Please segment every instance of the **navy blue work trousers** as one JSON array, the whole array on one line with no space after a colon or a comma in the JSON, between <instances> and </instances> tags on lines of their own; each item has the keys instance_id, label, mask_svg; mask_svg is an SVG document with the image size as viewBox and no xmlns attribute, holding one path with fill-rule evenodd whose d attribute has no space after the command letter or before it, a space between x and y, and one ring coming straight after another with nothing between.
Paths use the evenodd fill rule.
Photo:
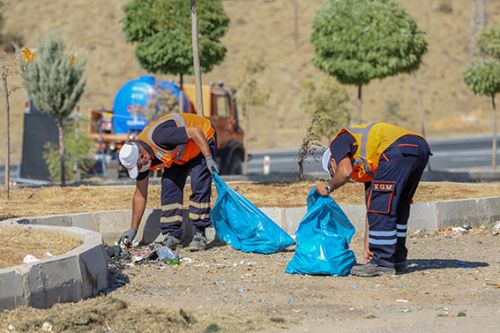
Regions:
<instances>
[{"instance_id":1,"label":"navy blue work trousers","mask_svg":"<svg viewBox=\"0 0 500 333\"><path fill-rule=\"evenodd\" d=\"M387 148L380 157L378 167L371 183L366 183L366 201L369 230L369 248L373 255L372 262L378 265L393 268L395 263L402 263L406 261L408 251L406 247L407 225L412 199L431 154L428 144L425 139L417 136L409 135L400 138Z\"/></svg>"},{"instance_id":2,"label":"navy blue work trousers","mask_svg":"<svg viewBox=\"0 0 500 333\"><path fill-rule=\"evenodd\" d=\"M162 234L170 234L178 238L182 238L183 206L183 192L187 177L190 173L191 177L191 185L192 193L189 199L189 217L192 222L194 232L204 233L206 227L210 226L210 205L212 176L206 165L205 157L200 153L197 157L182 165L172 164L170 168L165 168L162 175L161 197L162 213L160 224ZM213 157L215 158L216 150L216 139L211 139L208 143Z\"/></svg>"}]
</instances>

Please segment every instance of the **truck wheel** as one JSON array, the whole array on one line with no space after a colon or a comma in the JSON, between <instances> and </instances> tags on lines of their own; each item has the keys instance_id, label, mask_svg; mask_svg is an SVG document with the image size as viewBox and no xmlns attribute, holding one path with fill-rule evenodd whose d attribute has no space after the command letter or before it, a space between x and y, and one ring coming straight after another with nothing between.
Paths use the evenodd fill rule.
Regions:
<instances>
[{"instance_id":1,"label":"truck wheel","mask_svg":"<svg viewBox=\"0 0 500 333\"><path fill-rule=\"evenodd\" d=\"M228 170L228 174L232 174L231 175L235 174L237 175L241 175L243 171L243 161L242 157L238 154L234 154L231 159L230 166L229 164Z\"/></svg>"}]
</instances>

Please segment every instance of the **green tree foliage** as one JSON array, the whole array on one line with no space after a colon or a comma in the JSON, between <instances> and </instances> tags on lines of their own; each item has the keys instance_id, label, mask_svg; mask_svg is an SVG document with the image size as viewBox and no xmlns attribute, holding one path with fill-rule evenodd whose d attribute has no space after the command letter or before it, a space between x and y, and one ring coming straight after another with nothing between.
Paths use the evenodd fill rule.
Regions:
<instances>
[{"instance_id":1,"label":"green tree foliage","mask_svg":"<svg viewBox=\"0 0 500 333\"><path fill-rule=\"evenodd\" d=\"M85 59L81 56L76 56L73 51L68 50L62 37L54 34L50 34L45 41L39 40L37 44L37 52L34 53L28 50L23 50L23 55L20 60L23 82L25 88L37 109L54 117L59 127L59 147L60 167L61 171L65 169L65 155L64 136L65 122L73 111L81 97L84 91L85 85L84 73L85 65ZM65 180L64 173L62 173L61 184L65 186Z\"/></svg>"},{"instance_id":2,"label":"green tree foliage","mask_svg":"<svg viewBox=\"0 0 500 333\"><path fill-rule=\"evenodd\" d=\"M492 158L492 168L496 170L496 134L497 130L496 119L496 104L495 100L496 94L500 92L500 27L493 27L483 30L479 35L477 41L480 51L480 58L475 61L471 66L464 71L463 76L464 81L467 85L475 94L490 97L493 114Z\"/></svg>"},{"instance_id":3,"label":"green tree foliage","mask_svg":"<svg viewBox=\"0 0 500 333\"><path fill-rule=\"evenodd\" d=\"M402 73L409 73L417 70L427 49L427 43L423 33L418 27L414 19L406 13L404 9L393 0L327 0L314 18L311 36L311 41L315 49L315 54L313 60L314 65L329 75L336 77L339 82L343 84L354 85L358 87L358 96L361 102L361 87L376 79L381 79ZM361 119L361 106L358 115Z\"/></svg>"},{"instance_id":4,"label":"green tree foliage","mask_svg":"<svg viewBox=\"0 0 500 333\"><path fill-rule=\"evenodd\" d=\"M329 138L350 123L350 114L347 106L349 99L347 94L344 88L331 78L327 78L318 86L312 81L306 81L303 88L302 105L311 115L311 122L302 141L298 154L299 178L304 180L304 164L307 156L314 155L316 149L320 144L320 140L325 137Z\"/></svg>"},{"instance_id":5,"label":"green tree foliage","mask_svg":"<svg viewBox=\"0 0 500 333\"><path fill-rule=\"evenodd\" d=\"M122 22L127 42L137 43L135 54L142 67L152 73L181 75L193 73L191 34L191 11L189 1L185 0L133 0L124 7L125 16ZM199 38L200 60L202 71L207 72L211 71L213 67L223 61L226 53L226 49L220 40L228 30L229 19L224 10L222 0L204 0L197 3L197 12L199 19Z\"/></svg>"},{"instance_id":6,"label":"green tree foliage","mask_svg":"<svg viewBox=\"0 0 500 333\"><path fill-rule=\"evenodd\" d=\"M69 122L67 121L65 125L66 130L66 134L64 138L65 154L65 161L72 161L72 163L65 163L65 179L74 179L76 170L88 171L93 166L94 162L92 155L94 151L94 141L81 130L79 130L75 127L73 122ZM61 181L61 173L59 151L58 146L52 143L47 143L44 147L43 155L49 170L50 176L53 181Z\"/></svg>"},{"instance_id":7,"label":"green tree foliage","mask_svg":"<svg viewBox=\"0 0 500 333\"><path fill-rule=\"evenodd\" d=\"M479 47L480 52L483 57L489 57L497 59L495 60L500 60L500 26L495 26L497 27L492 27L484 30L480 33L477 39L477 43Z\"/></svg>"},{"instance_id":8,"label":"green tree foliage","mask_svg":"<svg viewBox=\"0 0 500 333\"><path fill-rule=\"evenodd\" d=\"M500 91L500 62L490 59L478 59L464 72L463 77L464 81L471 90L476 94L484 96L493 97Z\"/></svg>"}]
</instances>

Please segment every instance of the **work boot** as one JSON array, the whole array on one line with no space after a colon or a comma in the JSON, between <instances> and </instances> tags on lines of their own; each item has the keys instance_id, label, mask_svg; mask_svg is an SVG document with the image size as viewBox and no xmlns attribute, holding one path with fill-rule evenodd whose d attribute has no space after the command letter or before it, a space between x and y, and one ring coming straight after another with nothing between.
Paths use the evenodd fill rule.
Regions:
<instances>
[{"instance_id":1,"label":"work boot","mask_svg":"<svg viewBox=\"0 0 500 333\"><path fill-rule=\"evenodd\" d=\"M162 243L162 245L166 246L171 249L174 250L180 245L181 241L182 240L170 234L165 234L164 236L164 240L160 243Z\"/></svg>"},{"instance_id":2,"label":"work boot","mask_svg":"<svg viewBox=\"0 0 500 333\"><path fill-rule=\"evenodd\" d=\"M193 237L193 239L189 245L189 246L185 248L186 251L193 252L206 250L208 241L207 240L206 236L200 233L196 233Z\"/></svg>"},{"instance_id":3,"label":"work boot","mask_svg":"<svg viewBox=\"0 0 500 333\"><path fill-rule=\"evenodd\" d=\"M403 262L395 263L395 269L397 274L403 274L408 272L409 271L409 267L407 261L405 261Z\"/></svg>"},{"instance_id":4,"label":"work boot","mask_svg":"<svg viewBox=\"0 0 500 333\"><path fill-rule=\"evenodd\" d=\"M352 267L351 271L351 275L363 277L371 277L389 275L395 275L397 271L393 268L386 267L380 266L370 262L370 263L364 265L360 265Z\"/></svg>"}]
</instances>

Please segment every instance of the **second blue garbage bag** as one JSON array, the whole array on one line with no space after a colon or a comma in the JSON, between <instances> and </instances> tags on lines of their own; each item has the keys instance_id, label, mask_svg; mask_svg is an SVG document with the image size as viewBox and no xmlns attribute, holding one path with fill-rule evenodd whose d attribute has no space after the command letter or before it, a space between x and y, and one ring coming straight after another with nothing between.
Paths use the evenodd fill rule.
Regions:
<instances>
[{"instance_id":1,"label":"second blue garbage bag","mask_svg":"<svg viewBox=\"0 0 500 333\"><path fill-rule=\"evenodd\" d=\"M307 201L307 213L302 220L296 233L297 243L295 254L286 267L286 272L292 274L331 275L343 276L349 275L351 267L356 263L354 252L349 249L349 244L356 230L345 214L336 202L330 197L323 197L317 193L314 188L310 192Z\"/></svg>"},{"instance_id":2,"label":"second blue garbage bag","mask_svg":"<svg viewBox=\"0 0 500 333\"><path fill-rule=\"evenodd\" d=\"M236 249L245 252L251 252L268 254L280 251L295 243L293 238L289 235L253 204L240 194L231 188L222 180L218 174L214 173L213 178L218 194L217 199L211 213L211 219L218 238L232 246Z\"/></svg>"}]
</instances>

